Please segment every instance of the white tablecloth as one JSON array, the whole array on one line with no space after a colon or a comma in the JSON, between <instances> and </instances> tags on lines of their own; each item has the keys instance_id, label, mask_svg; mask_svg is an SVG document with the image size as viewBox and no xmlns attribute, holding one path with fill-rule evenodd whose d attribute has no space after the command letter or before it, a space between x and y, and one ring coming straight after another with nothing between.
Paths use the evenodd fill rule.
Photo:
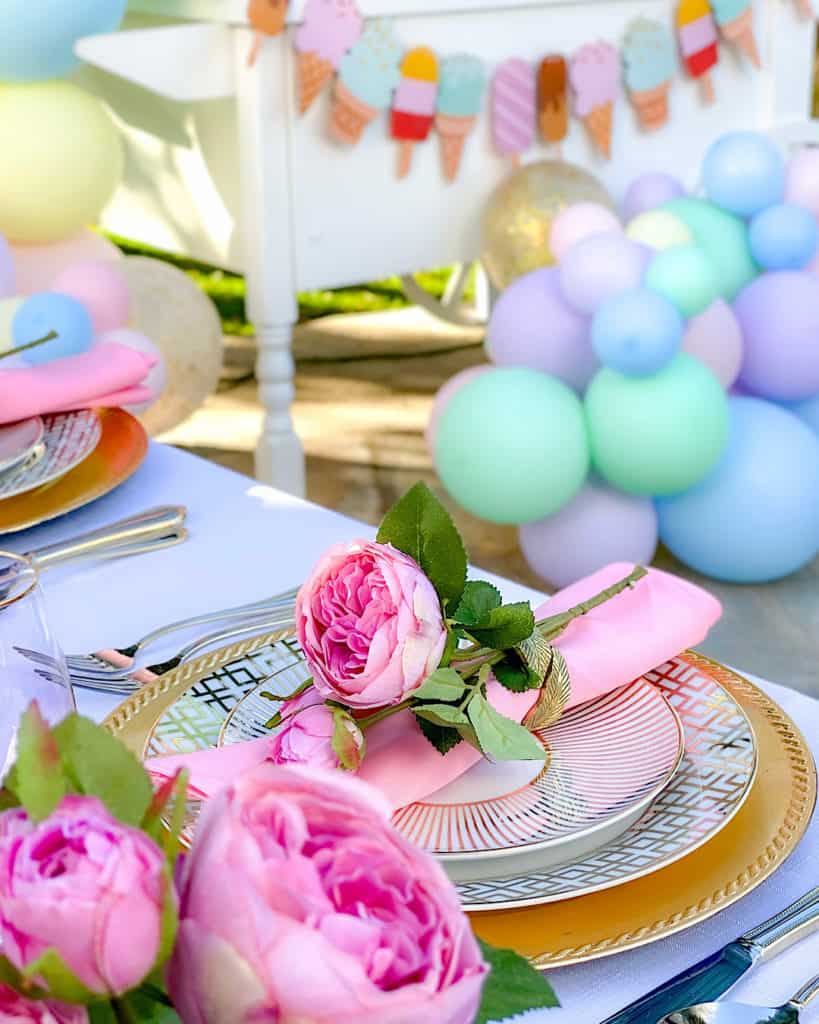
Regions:
<instances>
[{"instance_id":1,"label":"white tablecloth","mask_svg":"<svg viewBox=\"0 0 819 1024\"><path fill-rule=\"evenodd\" d=\"M154 626L190 614L243 603L299 584L322 551L333 542L372 534L372 529L170 448L153 444L145 464L131 480L103 500L63 519L3 541L4 547L23 552L159 504L185 504L189 510L190 541L176 548L134 559L51 571L43 578L50 620L66 652L77 653L130 642ZM815 821L803 843L782 869L756 891L710 921L648 947L587 964L553 971L550 976L563 1008L525 1016L528 1024L593 1024L774 913L819 883L819 825ZM758 969L735 990L735 998L772 1005L785 1001L807 978L819 970L819 934ZM819 755L819 702L765 681L764 688L791 714ZM98 719L117 703L114 698L78 691L79 710ZM541 595L505 580L502 589L509 600L536 599ZM819 1021L819 1005L802 1016L806 1022Z\"/></svg>"}]
</instances>

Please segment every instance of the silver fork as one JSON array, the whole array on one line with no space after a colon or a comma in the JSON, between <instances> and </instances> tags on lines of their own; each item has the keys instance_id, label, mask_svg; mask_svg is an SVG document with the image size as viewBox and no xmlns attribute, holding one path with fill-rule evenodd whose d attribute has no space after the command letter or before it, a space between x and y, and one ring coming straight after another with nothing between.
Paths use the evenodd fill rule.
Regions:
<instances>
[{"instance_id":1,"label":"silver fork","mask_svg":"<svg viewBox=\"0 0 819 1024\"><path fill-rule=\"evenodd\" d=\"M219 611L204 613L161 626L151 631L134 643L123 648L102 650L88 655L68 655L66 660L70 673L98 677L102 679L112 679L134 672L137 656L158 640L182 629L239 618L257 617L285 609L292 610L298 590L295 588L269 598Z\"/></svg>"},{"instance_id":2,"label":"silver fork","mask_svg":"<svg viewBox=\"0 0 819 1024\"><path fill-rule=\"evenodd\" d=\"M213 645L237 638L246 634L261 633L280 628L287 628L293 624L292 613L289 609L283 609L278 615L223 629L198 638L185 645L170 659L141 669L134 674L124 673L115 679L79 675L69 672L72 684L84 688L119 695L128 695L144 684L190 660ZM48 681L53 681L57 677L62 681L59 663L48 655L24 648L16 647L19 653L37 665L36 673Z\"/></svg>"}]
</instances>

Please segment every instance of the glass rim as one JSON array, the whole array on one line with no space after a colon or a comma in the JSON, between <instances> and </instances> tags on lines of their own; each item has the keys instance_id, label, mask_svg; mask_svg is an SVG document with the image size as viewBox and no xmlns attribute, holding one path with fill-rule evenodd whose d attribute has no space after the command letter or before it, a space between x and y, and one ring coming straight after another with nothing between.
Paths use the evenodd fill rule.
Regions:
<instances>
[{"instance_id":1,"label":"glass rim","mask_svg":"<svg viewBox=\"0 0 819 1024\"><path fill-rule=\"evenodd\" d=\"M31 577L26 586L18 592L6 597L0 596L0 610L9 607L31 595L37 588L39 581L39 572L32 558L27 555L11 552L0 548L0 559L7 559L11 562L23 567L30 573Z\"/></svg>"}]
</instances>

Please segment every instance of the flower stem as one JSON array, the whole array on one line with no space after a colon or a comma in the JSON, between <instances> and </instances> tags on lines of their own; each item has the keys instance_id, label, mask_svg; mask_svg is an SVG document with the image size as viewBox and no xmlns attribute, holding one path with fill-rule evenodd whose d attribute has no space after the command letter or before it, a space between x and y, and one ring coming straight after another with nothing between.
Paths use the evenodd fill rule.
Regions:
<instances>
[{"instance_id":1,"label":"flower stem","mask_svg":"<svg viewBox=\"0 0 819 1024\"><path fill-rule=\"evenodd\" d=\"M582 616L620 594L647 575L647 570L641 566L635 566L634 570L626 577L586 601L582 602L562 613L537 621L536 627L545 639L552 640L559 636L573 620Z\"/></svg>"},{"instance_id":2,"label":"flower stem","mask_svg":"<svg viewBox=\"0 0 819 1024\"><path fill-rule=\"evenodd\" d=\"M44 336L20 346L10 349L0 353L0 359L6 358L15 355L32 348L39 346L57 338L59 334L53 330Z\"/></svg>"},{"instance_id":3,"label":"flower stem","mask_svg":"<svg viewBox=\"0 0 819 1024\"><path fill-rule=\"evenodd\" d=\"M119 1024L138 1024L138 1021L126 1000L118 999L112 999L111 1004L115 1016Z\"/></svg>"},{"instance_id":4,"label":"flower stem","mask_svg":"<svg viewBox=\"0 0 819 1024\"><path fill-rule=\"evenodd\" d=\"M398 704L387 707L366 717L362 718L356 720L356 724L364 731L376 723L385 719L398 712L411 706L412 702L412 698L408 698Z\"/></svg>"}]
</instances>

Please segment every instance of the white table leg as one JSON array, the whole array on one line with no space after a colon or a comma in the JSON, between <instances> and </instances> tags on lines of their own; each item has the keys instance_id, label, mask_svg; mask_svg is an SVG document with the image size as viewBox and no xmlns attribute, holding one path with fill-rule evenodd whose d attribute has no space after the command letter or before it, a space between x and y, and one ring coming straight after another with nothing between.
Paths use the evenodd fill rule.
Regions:
<instances>
[{"instance_id":1,"label":"white table leg","mask_svg":"<svg viewBox=\"0 0 819 1024\"><path fill-rule=\"evenodd\" d=\"M257 375L260 398L265 408L263 425L256 451L255 468L257 478L295 495L305 495L305 462L301 442L294 429L290 409L294 395L294 364L291 351L292 324L268 325L255 322L258 348Z\"/></svg>"}]
</instances>

